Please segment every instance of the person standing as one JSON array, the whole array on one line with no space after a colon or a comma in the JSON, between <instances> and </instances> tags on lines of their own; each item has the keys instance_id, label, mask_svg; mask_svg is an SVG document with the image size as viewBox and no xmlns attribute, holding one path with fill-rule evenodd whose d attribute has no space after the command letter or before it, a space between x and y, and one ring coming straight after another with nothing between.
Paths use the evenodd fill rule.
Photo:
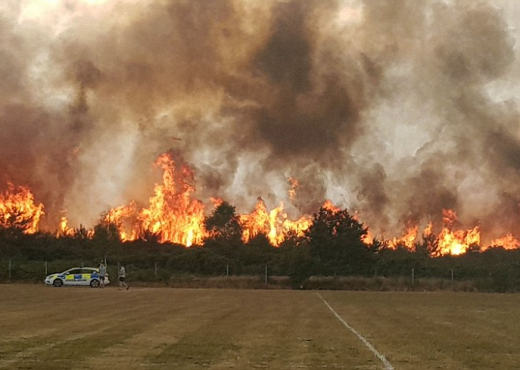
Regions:
<instances>
[{"instance_id":1,"label":"person standing","mask_svg":"<svg viewBox=\"0 0 520 370\"><path fill-rule=\"evenodd\" d=\"M124 267L125 266L121 266L118 273L119 283L119 290L121 290L124 286L128 291L129 287L125 281L126 279L126 271Z\"/></svg>"},{"instance_id":2,"label":"person standing","mask_svg":"<svg viewBox=\"0 0 520 370\"><path fill-rule=\"evenodd\" d=\"M100 283L99 287L102 288L106 287L105 286L105 280L107 272L106 266L103 261L101 261L99 267L99 279Z\"/></svg>"}]
</instances>

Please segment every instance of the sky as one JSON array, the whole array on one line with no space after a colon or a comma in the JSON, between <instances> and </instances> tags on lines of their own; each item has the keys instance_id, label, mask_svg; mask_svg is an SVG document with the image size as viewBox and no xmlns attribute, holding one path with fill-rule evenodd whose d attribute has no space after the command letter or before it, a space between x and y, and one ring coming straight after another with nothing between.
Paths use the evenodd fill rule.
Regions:
<instances>
[{"instance_id":1,"label":"sky","mask_svg":"<svg viewBox=\"0 0 520 370\"><path fill-rule=\"evenodd\" d=\"M516 1L447 1L395 0L391 1L291 0L278 1L226 0L200 1L174 0L2 0L0 10L0 191L8 182L29 187L45 208L44 226L54 227L65 212L72 227L95 224L103 212L133 200L146 203L162 173L152 165L160 154L170 150L177 162L189 164L195 172L196 197L211 206L210 197L225 198L242 213L249 213L260 195L271 208L283 202L291 217L316 211L325 198L357 214L378 235L399 234L407 223L442 222L442 209L455 210L461 227L480 225L484 236L495 237L510 232L520 234L520 197L519 44L520 3ZM291 178L299 182L295 199L290 199Z\"/></svg>"}]
</instances>

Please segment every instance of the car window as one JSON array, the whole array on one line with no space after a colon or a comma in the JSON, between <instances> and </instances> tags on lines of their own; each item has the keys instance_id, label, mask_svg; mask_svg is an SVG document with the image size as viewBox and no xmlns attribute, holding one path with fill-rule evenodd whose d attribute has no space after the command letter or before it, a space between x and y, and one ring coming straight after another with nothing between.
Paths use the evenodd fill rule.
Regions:
<instances>
[{"instance_id":1,"label":"car window","mask_svg":"<svg viewBox=\"0 0 520 370\"><path fill-rule=\"evenodd\" d=\"M73 269L68 272L69 275L74 275L82 273L80 271L82 270L78 269Z\"/></svg>"},{"instance_id":2,"label":"car window","mask_svg":"<svg viewBox=\"0 0 520 370\"><path fill-rule=\"evenodd\" d=\"M84 274L92 274L94 272L93 269L81 269L81 273Z\"/></svg>"}]
</instances>

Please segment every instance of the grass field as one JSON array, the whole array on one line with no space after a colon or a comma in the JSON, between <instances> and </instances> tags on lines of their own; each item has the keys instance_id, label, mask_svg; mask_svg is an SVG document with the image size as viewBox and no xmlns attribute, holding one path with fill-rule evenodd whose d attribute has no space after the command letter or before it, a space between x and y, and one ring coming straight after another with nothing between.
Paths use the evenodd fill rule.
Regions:
<instances>
[{"instance_id":1,"label":"grass field","mask_svg":"<svg viewBox=\"0 0 520 370\"><path fill-rule=\"evenodd\" d=\"M80 288L54 288L41 285L0 285L0 369L278 369L390 369L363 341L340 321L334 312L365 339L395 370L403 369L520 369L520 295L453 293L312 291L140 288L121 291L113 287L104 289Z\"/></svg>"}]
</instances>

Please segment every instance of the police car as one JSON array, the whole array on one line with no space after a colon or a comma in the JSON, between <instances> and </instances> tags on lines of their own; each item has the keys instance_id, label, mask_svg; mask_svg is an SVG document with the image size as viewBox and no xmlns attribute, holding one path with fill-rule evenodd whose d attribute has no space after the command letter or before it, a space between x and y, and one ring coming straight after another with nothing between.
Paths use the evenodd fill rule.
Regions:
<instances>
[{"instance_id":1,"label":"police car","mask_svg":"<svg viewBox=\"0 0 520 370\"><path fill-rule=\"evenodd\" d=\"M89 285L94 288L99 287L100 283L99 276L99 272L98 268L84 267L76 267L67 270L63 272L49 275L45 278L45 283L48 285L52 285L56 287L60 287L64 285L79 286L87 286Z\"/></svg>"}]
</instances>

